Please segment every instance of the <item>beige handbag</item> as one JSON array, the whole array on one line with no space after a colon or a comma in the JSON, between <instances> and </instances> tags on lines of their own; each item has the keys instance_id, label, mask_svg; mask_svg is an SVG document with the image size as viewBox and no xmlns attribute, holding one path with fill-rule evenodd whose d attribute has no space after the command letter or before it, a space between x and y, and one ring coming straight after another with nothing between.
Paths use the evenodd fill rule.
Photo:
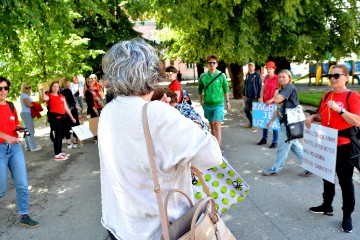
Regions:
<instances>
[{"instance_id":1,"label":"beige handbag","mask_svg":"<svg viewBox=\"0 0 360 240\"><path fill-rule=\"evenodd\" d=\"M151 168L154 185L154 191L155 191L159 208L160 217L163 234L161 239L168 240L218 240L222 239L227 240L237 239L232 234L218 214L216 209L214 200L212 197L208 197L199 201L195 206L190 197L180 190L176 189L170 192L165 199L165 204L163 204L161 190L156 169L152 144L147 117L147 108L148 104L145 104L142 112L142 117L144 129L150 161ZM190 208L184 215L174 222L170 224L168 219L167 208L169 200L175 193L181 194L188 199ZM192 171L200 178L202 183L204 183L201 173L196 169ZM205 184L203 186L207 188Z\"/></svg>"}]
</instances>

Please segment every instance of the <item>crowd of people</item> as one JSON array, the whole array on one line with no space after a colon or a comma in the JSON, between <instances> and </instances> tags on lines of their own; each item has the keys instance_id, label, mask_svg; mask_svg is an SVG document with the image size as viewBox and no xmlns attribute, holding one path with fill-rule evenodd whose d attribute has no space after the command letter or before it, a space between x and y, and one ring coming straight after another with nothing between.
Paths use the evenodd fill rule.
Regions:
<instances>
[{"instance_id":1,"label":"crowd of people","mask_svg":"<svg viewBox=\"0 0 360 240\"><path fill-rule=\"evenodd\" d=\"M156 198L154 192L150 164L143 127L144 113L147 117L155 158L163 197L176 187L191 196L191 176L190 165L204 170L222 163L221 142L222 138L221 123L224 119L224 109L231 109L228 83L225 74L217 69L219 58L213 54L206 58L208 70L199 77L197 92L199 102L204 111L205 118L209 121L210 129L189 102L189 95L184 91L178 78L179 72L173 65L165 68L165 75L169 83L167 88L157 86L164 75L155 49L143 40L134 39L116 44L104 56L102 65L106 82L103 87L94 73L83 82L76 76L73 82L66 78L63 82L53 81L48 89L41 88L41 95L48 108L48 119L51 129L55 160L60 161L66 160L71 155L62 151L62 139L67 138L68 149L76 148L82 145L74 132L71 139L70 128L79 125L85 102L87 107L86 114L91 118L100 117L98 129L99 135L92 140L98 144L101 170L102 224L107 229L111 239L159 239L161 234L160 221ZM275 74L276 66L274 62L268 61L265 66L268 74L264 77L257 71L254 63L249 63L244 86L244 113L249 122L245 127L255 130L252 119L252 103L276 104L278 108L263 130L261 139L256 145L267 145L269 128L276 118L280 123L280 130L273 130L273 138L269 148L277 149L275 162L271 168L262 171L263 176L278 176L291 149L301 162L303 158L303 147L299 139L287 140L286 128L287 122L285 108L295 108L300 104L296 88L292 83L292 75L289 70L281 69ZM352 222L351 215L355 207L354 187L352 181L354 166L347 160L352 158L352 136L350 130L354 126L360 126L360 98L357 92L349 94L346 84L349 79L349 71L345 65L335 65L328 76L333 91L324 95L318 114L309 116L305 122L308 128L314 120L325 126L339 130L336 170L343 196L343 219L341 228L345 232L352 232ZM22 108L20 115L26 128L21 127L15 108L5 100L9 91L10 83L7 79L0 77L0 119L1 123L0 128L0 197L4 195L7 187L7 168L9 168L14 180L21 226L38 227L39 223L30 218L28 214L28 197L26 172L24 156L18 137L18 132L26 132L24 147L26 151L35 152L43 149L36 143L34 121L30 111L34 104L31 95L31 84L22 83L20 100ZM310 212L333 215L332 203L335 193L335 185L324 179L323 205L309 208ZM171 220L179 218L186 210L185 198L175 197L167 211ZM306 177L313 175L310 171L305 170L300 175ZM111 99L105 108L105 99ZM178 138L186 132L186 137Z\"/></svg>"}]
</instances>

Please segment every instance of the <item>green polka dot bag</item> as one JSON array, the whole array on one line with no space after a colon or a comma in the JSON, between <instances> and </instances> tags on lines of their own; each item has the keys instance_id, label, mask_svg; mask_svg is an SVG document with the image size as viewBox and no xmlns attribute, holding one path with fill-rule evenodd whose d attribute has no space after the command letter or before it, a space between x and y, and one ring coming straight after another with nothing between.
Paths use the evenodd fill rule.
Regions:
<instances>
[{"instance_id":1,"label":"green polka dot bag","mask_svg":"<svg viewBox=\"0 0 360 240\"><path fill-rule=\"evenodd\" d=\"M223 155L223 163L220 165L203 171L202 175L205 184L208 189L208 194L207 189L202 186L200 179L196 175L198 173L192 174L192 178L193 190L195 197L195 204L201 199L205 198L209 195L214 198L216 205L217 210L221 213L225 213L229 209L236 205L237 203L241 202L248 193L250 187L232 167Z\"/></svg>"}]
</instances>

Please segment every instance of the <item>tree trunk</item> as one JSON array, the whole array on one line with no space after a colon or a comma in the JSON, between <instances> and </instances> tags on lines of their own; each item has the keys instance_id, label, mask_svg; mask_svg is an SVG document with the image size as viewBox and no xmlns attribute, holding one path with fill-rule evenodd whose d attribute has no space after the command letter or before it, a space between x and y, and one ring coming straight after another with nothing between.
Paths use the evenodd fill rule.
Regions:
<instances>
[{"instance_id":1,"label":"tree trunk","mask_svg":"<svg viewBox=\"0 0 360 240\"><path fill-rule=\"evenodd\" d=\"M202 64L201 63L197 63L197 76L199 80L201 74L204 73L204 68Z\"/></svg>"},{"instance_id":2,"label":"tree trunk","mask_svg":"<svg viewBox=\"0 0 360 240\"><path fill-rule=\"evenodd\" d=\"M243 95L244 79L244 75L243 68L241 65L237 64L229 64L231 65L227 65L228 71L231 78L233 94L233 98L236 99L241 99Z\"/></svg>"}]
</instances>

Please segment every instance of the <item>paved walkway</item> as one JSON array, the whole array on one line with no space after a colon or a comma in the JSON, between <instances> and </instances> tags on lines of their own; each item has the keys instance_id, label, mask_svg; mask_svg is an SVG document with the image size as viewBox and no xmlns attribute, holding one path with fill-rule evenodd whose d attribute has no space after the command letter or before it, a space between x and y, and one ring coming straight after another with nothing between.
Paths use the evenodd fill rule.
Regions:
<instances>
[{"instance_id":1,"label":"paved walkway","mask_svg":"<svg viewBox=\"0 0 360 240\"><path fill-rule=\"evenodd\" d=\"M338 183L336 187L336 194L334 202L335 215L331 217L313 214L308 211L309 207L321 204L322 180L316 176L305 178L296 175L302 171L300 163L291 153L279 177L265 177L261 175L261 170L270 167L275 159L276 149L270 149L266 146L256 146L261 137L261 131L256 132L243 128L247 123L242 112L243 101L231 99L232 108L227 114L222 127L223 131L223 147L224 153L233 166L251 186L249 196L223 216L229 227L238 239L292 239L296 240L311 239L359 239L360 221L359 204L353 215L354 232L349 234L343 233L340 229L342 216L341 205L341 193ZM57 239L63 240L74 239L88 239L101 240L108 239L107 234L100 222L101 212L101 207L98 151L95 144L90 141L86 141L83 147L69 151L72 155L69 160L62 162L53 162L52 144L49 140L48 129L43 122L39 122L36 137L38 141L42 143L44 150L39 152L25 152L26 157L30 190L30 210L31 216L43 225L37 229L28 229L20 227L12 181L9 176L9 188L7 194L0 201L0 240ZM192 95L192 99L196 100L196 92L194 87L184 86ZM355 184L356 199L360 199L360 184Z\"/></svg>"}]
</instances>

